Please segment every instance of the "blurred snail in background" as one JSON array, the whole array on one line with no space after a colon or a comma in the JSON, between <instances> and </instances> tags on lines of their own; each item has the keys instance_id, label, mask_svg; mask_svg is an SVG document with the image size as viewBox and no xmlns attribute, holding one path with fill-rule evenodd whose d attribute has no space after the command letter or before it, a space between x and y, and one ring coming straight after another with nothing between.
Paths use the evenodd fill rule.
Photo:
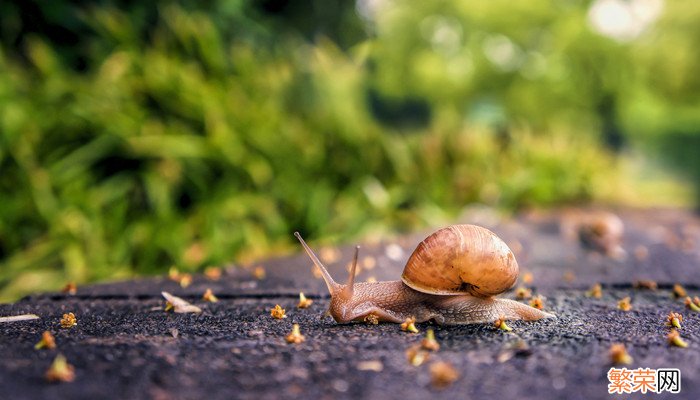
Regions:
<instances>
[{"instance_id":1,"label":"blurred snail in background","mask_svg":"<svg viewBox=\"0 0 700 400\"><path fill-rule=\"evenodd\" d=\"M401 323L413 316L418 323L433 320L437 323L449 325L493 322L499 319L532 321L555 316L517 301L493 297L513 287L516 281L519 267L512 252L500 238L487 229L473 225L454 225L436 231L421 242L411 255L404 269L401 280L369 283L354 283L359 247L357 247L347 283L343 284L336 283L299 233L295 233L310 258L320 270L331 295L329 314L339 323L364 320L369 317L388 322Z\"/></svg>"}]
</instances>

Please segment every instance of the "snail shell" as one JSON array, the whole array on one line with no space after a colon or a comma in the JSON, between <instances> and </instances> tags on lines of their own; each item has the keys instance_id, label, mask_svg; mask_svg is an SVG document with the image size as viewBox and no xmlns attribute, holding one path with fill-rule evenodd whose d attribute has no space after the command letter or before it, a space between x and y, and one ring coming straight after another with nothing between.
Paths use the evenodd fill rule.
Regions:
<instances>
[{"instance_id":1,"label":"snail shell","mask_svg":"<svg viewBox=\"0 0 700 400\"><path fill-rule=\"evenodd\" d=\"M518 274L518 265L512 252L506 244L492 232L487 229L473 225L454 225L435 232L422 241L412 253L403 271L402 279L405 284L418 291L431 294L446 295L468 294L479 297L490 297L506 291L515 284Z\"/></svg>"}]
</instances>

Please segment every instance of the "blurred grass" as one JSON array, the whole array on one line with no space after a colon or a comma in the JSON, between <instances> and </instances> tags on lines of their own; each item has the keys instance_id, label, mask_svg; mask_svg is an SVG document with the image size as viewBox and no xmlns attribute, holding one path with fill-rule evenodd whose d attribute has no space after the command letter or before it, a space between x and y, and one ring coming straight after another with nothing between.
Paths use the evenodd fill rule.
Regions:
<instances>
[{"instance_id":1,"label":"blurred grass","mask_svg":"<svg viewBox=\"0 0 700 400\"><path fill-rule=\"evenodd\" d=\"M593 201L688 205L691 191L655 168L655 179L628 169L646 143L664 139L679 125L697 139L698 106L693 74L658 70L700 64L696 55L675 67L664 64L647 50L690 44L673 23L677 18L698 22L670 1L658 30L634 42L620 42L591 31L586 19L588 5L539 0L526 7L503 1L472 4L453 1L419 4L397 1L360 19L351 7L339 26L365 26L366 36L335 30L316 32L288 26L246 2L192 2L140 4L107 2L81 7L63 1L42 9L45 26L60 25L76 35L77 45L61 43L47 30L28 29L22 16L34 3L9 2L1 6L0 100L0 299L7 300L32 291L60 288L66 281L88 282L164 272L172 266L191 271L232 261L245 262L292 248L292 231L334 242L449 222L466 206L478 201L504 210ZM654 193L660 186L675 199ZM623 135L627 147L620 150L618 135ZM674 77L682 82L660 80L660 76ZM685 110L680 123L676 110Z\"/></svg>"}]
</instances>

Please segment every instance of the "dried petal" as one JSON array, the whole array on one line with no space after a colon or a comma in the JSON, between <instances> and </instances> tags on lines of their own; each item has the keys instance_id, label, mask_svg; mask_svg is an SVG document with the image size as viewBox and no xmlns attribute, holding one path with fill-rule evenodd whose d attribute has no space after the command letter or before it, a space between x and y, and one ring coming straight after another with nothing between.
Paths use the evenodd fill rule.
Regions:
<instances>
[{"instance_id":1,"label":"dried petal","mask_svg":"<svg viewBox=\"0 0 700 400\"><path fill-rule=\"evenodd\" d=\"M416 345L411 347L406 351L406 355L408 360L410 364L416 367L420 365L424 362L429 358L429 352L422 349L420 345Z\"/></svg>"},{"instance_id":2,"label":"dried petal","mask_svg":"<svg viewBox=\"0 0 700 400\"><path fill-rule=\"evenodd\" d=\"M173 310L176 313L199 313L203 311L198 307L193 305L181 298L173 295L167 292L162 292L162 296L167 300L165 311Z\"/></svg>"},{"instance_id":3,"label":"dried petal","mask_svg":"<svg viewBox=\"0 0 700 400\"><path fill-rule=\"evenodd\" d=\"M629 296L619 300L617 305L619 310L626 311L630 311L632 308L631 302L631 298Z\"/></svg>"},{"instance_id":4,"label":"dried petal","mask_svg":"<svg viewBox=\"0 0 700 400\"><path fill-rule=\"evenodd\" d=\"M299 301L297 305L297 308L304 309L309 307L313 302L313 300L306 298L306 297L303 292L300 292L299 297Z\"/></svg>"},{"instance_id":5,"label":"dried petal","mask_svg":"<svg viewBox=\"0 0 700 400\"><path fill-rule=\"evenodd\" d=\"M516 298L519 299L528 299L532 297L532 291L529 289L523 286L516 288Z\"/></svg>"},{"instance_id":6,"label":"dried petal","mask_svg":"<svg viewBox=\"0 0 700 400\"><path fill-rule=\"evenodd\" d=\"M63 293L66 293L70 295L75 295L77 292L77 286L72 282L68 282L64 287L62 290Z\"/></svg>"},{"instance_id":7,"label":"dried petal","mask_svg":"<svg viewBox=\"0 0 700 400\"><path fill-rule=\"evenodd\" d=\"M530 303L529 303L531 307L536 308L542 310L544 307L544 299L539 295L531 299Z\"/></svg>"},{"instance_id":8,"label":"dried petal","mask_svg":"<svg viewBox=\"0 0 700 400\"><path fill-rule=\"evenodd\" d=\"M75 376L74 367L68 363L66 359L62 354L58 354L54 360L50 367L46 372L45 377L49 382L70 382L74 380Z\"/></svg>"},{"instance_id":9,"label":"dried petal","mask_svg":"<svg viewBox=\"0 0 700 400\"><path fill-rule=\"evenodd\" d=\"M275 307L270 310L271 316L276 319L280 319L287 318L285 311L278 303Z\"/></svg>"},{"instance_id":10,"label":"dried petal","mask_svg":"<svg viewBox=\"0 0 700 400\"><path fill-rule=\"evenodd\" d=\"M217 302L219 301L217 297L215 296L210 288L207 288L202 298L204 300L210 302Z\"/></svg>"},{"instance_id":11,"label":"dried petal","mask_svg":"<svg viewBox=\"0 0 700 400\"><path fill-rule=\"evenodd\" d=\"M371 313L364 317L364 322L368 324L377 325L379 322L379 318L376 314L372 313Z\"/></svg>"},{"instance_id":12,"label":"dried petal","mask_svg":"<svg viewBox=\"0 0 700 400\"><path fill-rule=\"evenodd\" d=\"M431 381L432 385L437 388L443 388L448 386L459 378L459 374L455 368L450 364L442 361L438 361L430 365Z\"/></svg>"},{"instance_id":13,"label":"dried petal","mask_svg":"<svg viewBox=\"0 0 700 400\"><path fill-rule=\"evenodd\" d=\"M624 344L620 343L615 343L610 346L609 352L612 363L617 364L630 364L633 362L633 358L629 355Z\"/></svg>"},{"instance_id":14,"label":"dried petal","mask_svg":"<svg viewBox=\"0 0 700 400\"><path fill-rule=\"evenodd\" d=\"M435 351L439 350L440 346L438 342L436 341L433 329L428 329L426 333L426 335L421 342L421 347L426 350Z\"/></svg>"},{"instance_id":15,"label":"dried petal","mask_svg":"<svg viewBox=\"0 0 700 400\"><path fill-rule=\"evenodd\" d=\"M601 298L602 296L602 288L601 284L597 283L596 282L586 293L586 297Z\"/></svg>"},{"instance_id":16,"label":"dried petal","mask_svg":"<svg viewBox=\"0 0 700 400\"><path fill-rule=\"evenodd\" d=\"M419 332L416 327L415 325L415 321L416 321L415 317L410 317L405 320L400 326L402 331L406 331L414 333L418 333Z\"/></svg>"},{"instance_id":17,"label":"dried petal","mask_svg":"<svg viewBox=\"0 0 700 400\"><path fill-rule=\"evenodd\" d=\"M673 312L670 312L668 316L667 315L666 325L668 326L672 326L676 328L681 328L681 323L683 320L683 318L681 314Z\"/></svg>"},{"instance_id":18,"label":"dried petal","mask_svg":"<svg viewBox=\"0 0 700 400\"><path fill-rule=\"evenodd\" d=\"M33 347L36 349L55 349L56 345L54 337L49 331L44 331L42 335L42 339Z\"/></svg>"},{"instance_id":19,"label":"dried petal","mask_svg":"<svg viewBox=\"0 0 700 400\"><path fill-rule=\"evenodd\" d=\"M688 347L688 343L684 341L681 337L679 333L676 329L672 329L670 333L667 336L668 342L672 345L683 348Z\"/></svg>"},{"instance_id":20,"label":"dried petal","mask_svg":"<svg viewBox=\"0 0 700 400\"><path fill-rule=\"evenodd\" d=\"M60 326L63 328L71 328L76 325L77 325L77 320L75 316L72 312L67 313L63 315L60 321Z\"/></svg>"},{"instance_id":21,"label":"dried petal","mask_svg":"<svg viewBox=\"0 0 700 400\"><path fill-rule=\"evenodd\" d=\"M293 324L293 328L291 333L286 336L286 339L287 343L299 344L300 343L304 341L305 341L305 337L300 333L300 328L298 324Z\"/></svg>"},{"instance_id":22,"label":"dried petal","mask_svg":"<svg viewBox=\"0 0 700 400\"><path fill-rule=\"evenodd\" d=\"M506 320L504 316L500 316L495 322L494 325L496 328L507 332L512 331L512 327L511 329L506 323Z\"/></svg>"}]
</instances>

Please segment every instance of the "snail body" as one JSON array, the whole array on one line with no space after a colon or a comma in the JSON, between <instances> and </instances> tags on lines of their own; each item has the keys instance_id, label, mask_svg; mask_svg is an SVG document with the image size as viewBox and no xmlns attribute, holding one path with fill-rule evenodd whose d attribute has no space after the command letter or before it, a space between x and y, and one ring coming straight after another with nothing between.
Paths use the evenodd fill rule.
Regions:
<instances>
[{"instance_id":1,"label":"snail body","mask_svg":"<svg viewBox=\"0 0 700 400\"><path fill-rule=\"evenodd\" d=\"M422 241L410 257L403 271L402 280L370 283L354 283L357 260L357 248L347 284L337 284L299 234L295 233L314 264L320 269L331 295L330 314L338 323L361 321L371 315L382 321L401 323L411 316L418 322L433 320L437 323L450 325L493 322L500 318L509 319L536 320L554 315L512 300L493 297L512 287L517 279L518 266L513 254L505 243L489 230L473 225L455 225L437 231Z\"/></svg>"}]
</instances>

